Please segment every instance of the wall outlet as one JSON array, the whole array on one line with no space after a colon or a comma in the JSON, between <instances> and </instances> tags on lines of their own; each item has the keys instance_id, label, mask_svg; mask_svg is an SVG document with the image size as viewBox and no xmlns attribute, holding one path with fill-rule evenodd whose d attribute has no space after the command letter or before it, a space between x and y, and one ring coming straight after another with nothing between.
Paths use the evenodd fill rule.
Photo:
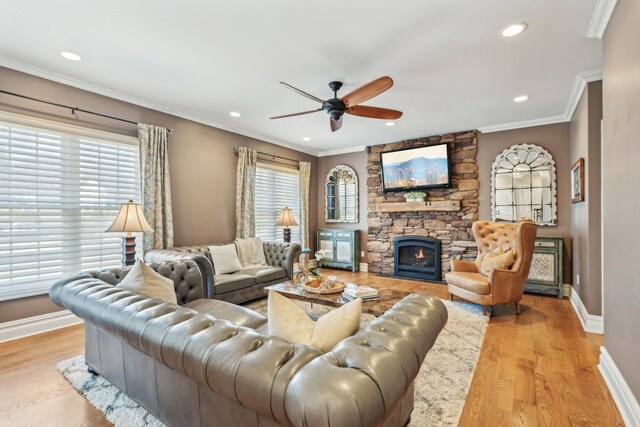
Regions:
<instances>
[{"instance_id":1,"label":"wall outlet","mask_svg":"<svg viewBox=\"0 0 640 427\"><path fill-rule=\"evenodd\" d=\"M365 252L363 251L361 251L361 257L364 257L365 256Z\"/></svg>"},{"instance_id":2,"label":"wall outlet","mask_svg":"<svg viewBox=\"0 0 640 427\"><path fill-rule=\"evenodd\" d=\"M580 275L578 274L576 274L576 284L579 285L580 285Z\"/></svg>"}]
</instances>

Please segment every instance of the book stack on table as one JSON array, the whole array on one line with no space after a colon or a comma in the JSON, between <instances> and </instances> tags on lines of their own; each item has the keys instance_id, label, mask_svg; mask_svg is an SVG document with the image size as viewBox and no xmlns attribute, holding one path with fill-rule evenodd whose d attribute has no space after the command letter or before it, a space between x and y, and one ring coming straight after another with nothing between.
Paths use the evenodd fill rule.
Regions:
<instances>
[{"instance_id":1,"label":"book stack on table","mask_svg":"<svg viewBox=\"0 0 640 427\"><path fill-rule=\"evenodd\" d=\"M355 299L360 298L364 301L374 300L379 299L379 294L377 289L364 285L357 285L353 283L347 283L341 297L348 301L351 301Z\"/></svg>"}]
</instances>

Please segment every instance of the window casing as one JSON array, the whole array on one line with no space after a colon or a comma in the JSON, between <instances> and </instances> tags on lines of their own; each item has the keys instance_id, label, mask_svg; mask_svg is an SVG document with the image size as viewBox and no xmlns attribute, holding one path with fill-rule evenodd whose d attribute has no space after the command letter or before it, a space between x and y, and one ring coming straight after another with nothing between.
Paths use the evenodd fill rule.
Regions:
<instances>
[{"instance_id":1,"label":"window casing","mask_svg":"<svg viewBox=\"0 0 640 427\"><path fill-rule=\"evenodd\" d=\"M292 210L297 223L300 224L300 205L299 174L298 170L285 168L265 163L258 163L256 172L255 187L255 213L256 235L265 241L283 241L283 227L275 226L281 210L286 207ZM293 226L291 230L291 241L301 243L300 226Z\"/></svg>"},{"instance_id":2,"label":"window casing","mask_svg":"<svg viewBox=\"0 0 640 427\"><path fill-rule=\"evenodd\" d=\"M138 141L134 138L0 112L0 301L45 293L56 280L82 271L121 266L121 234L104 232L115 217L120 205L130 199L140 201L140 185Z\"/></svg>"}]
</instances>

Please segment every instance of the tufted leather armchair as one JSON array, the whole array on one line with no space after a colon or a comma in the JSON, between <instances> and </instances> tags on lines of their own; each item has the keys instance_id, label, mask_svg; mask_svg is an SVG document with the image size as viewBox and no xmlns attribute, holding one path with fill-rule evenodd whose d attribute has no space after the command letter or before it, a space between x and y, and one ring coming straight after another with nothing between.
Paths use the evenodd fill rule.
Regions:
<instances>
[{"instance_id":1,"label":"tufted leather armchair","mask_svg":"<svg viewBox=\"0 0 640 427\"><path fill-rule=\"evenodd\" d=\"M440 299L422 294L411 294L354 335L337 344L331 352L324 354L314 347L289 343L282 339L264 334L265 317L246 308L221 301L201 299L198 294L200 271L192 260L151 265L161 274L174 280L180 306L135 294L115 286L128 273L128 269L84 273L58 282L51 288L50 298L85 320L85 360L88 365L168 426L256 427L261 426L367 427L372 426L398 427L406 424L413 408L414 391L413 382L427 353L447 321L447 311Z\"/></svg>"},{"instance_id":2,"label":"tufted leather armchair","mask_svg":"<svg viewBox=\"0 0 640 427\"><path fill-rule=\"evenodd\" d=\"M233 274L217 275L212 262L209 246L217 246L222 244L206 244L178 247L162 250L156 249L146 252L144 258L145 262L155 263L169 261L193 260L199 267L205 282L205 297L236 303L240 303L259 298L263 296L263 287L293 279L293 268L295 260L301 253L301 246L296 243L272 242L263 242L263 247L267 264L270 268L250 268Z\"/></svg>"},{"instance_id":3,"label":"tufted leather armchair","mask_svg":"<svg viewBox=\"0 0 640 427\"><path fill-rule=\"evenodd\" d=\"M444 275L452 301L454 295L483 306L483 313L487 315L487 306L514 302L517 314L521 313L519 303L522 297L532 261L533 251L537 230L536 224L527 221L516 223L479 221L473 223L472 230L478 249L477 259L473 262L469 261L451 260L451 272ZM505 252L512 250L515 256L515 261L510 269L494 269L489 277L480 274L480 266L485 255L494 252L497 248Z\"/></svg>"}]
</instances>

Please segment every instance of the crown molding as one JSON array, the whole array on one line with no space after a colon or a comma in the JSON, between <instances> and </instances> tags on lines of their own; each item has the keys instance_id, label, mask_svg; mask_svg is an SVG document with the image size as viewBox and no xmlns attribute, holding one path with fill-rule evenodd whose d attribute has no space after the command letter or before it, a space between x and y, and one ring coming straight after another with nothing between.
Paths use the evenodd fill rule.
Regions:
<instances>
[{"instance_id":1,"label":"crown molding","mask_svg":"<svg viewBox=\"0 0 640 427\"><path fill-rule=\"evenodd\" d=\"M297 151L316 156L320 153L316 150L287 143L275 138L271 138L262 134L246 130L215 121L200 114L190 111L176 108L142 98L130 95L82 80L73 78L38 67L26 64L22 62L13 60L0 55L0 66L1 66L63 84L132 104L206 125L244 136L260 140Z\"/></svg>"},{"instance_id":2,"label":"crown molding","mask_svg":"<svg viewBox=\"0 0 640 427\"><path fill-rule=\"evenodd\" d=\"M551 124L563 122L567 121L564 115L556 115L558 116L553 116L536 119L508 123L490 126L483 127L479 127L478 130L482 133L489 133L507 130L509 130Z\"/></svg>"},{"instance_id":3,"label":"crown molding","mask_svg":"<svg viewBox=\"0 0 640 427\"><path fill-rule=\"evenodd\" d=\"M365 150L367 148L364 146L358 146L354 147L348 147L346 148L333 150L323 151L318 152L317 155L319 157L323 157L335 155L352 153L357 152L361 152Z\"/></svg>"},{"instance_id":4,"label":"crown molding","mask_svg":"<svg viewBox=\"0 0 640 427\"><path fill-rule=\"evenodd\" d=\"M566 121L570 121L574 113L585 88L588 83L602 79L602 70L598 69L580 73L576 77L566 106L565 113Z\"/></svg>"},{"instance_id":5,"label":"crown molding","mask_svg":"<svg viewBox=\"0 0 640 427\"><path fill-rule=\"evenodd\" d=\"M597 2L588 28L587 35L588 38L593 38L602 39L614 10L618 0L597 0Z\"/></svg>"},{"instance_id":6,"label":"crown molding","mask_svg":"<svg viewBox=\"0 0 640 427\"><path fill-rule=\"evenodd\" d=\"M580 73L576 75L565 109L564 114L542 118L483 127L478 128L479 132L486 133L545 125L566 122L570 121L586 86L590 82L602 79L602 70L598 69Z\"/></svg>"}]
</instances>

